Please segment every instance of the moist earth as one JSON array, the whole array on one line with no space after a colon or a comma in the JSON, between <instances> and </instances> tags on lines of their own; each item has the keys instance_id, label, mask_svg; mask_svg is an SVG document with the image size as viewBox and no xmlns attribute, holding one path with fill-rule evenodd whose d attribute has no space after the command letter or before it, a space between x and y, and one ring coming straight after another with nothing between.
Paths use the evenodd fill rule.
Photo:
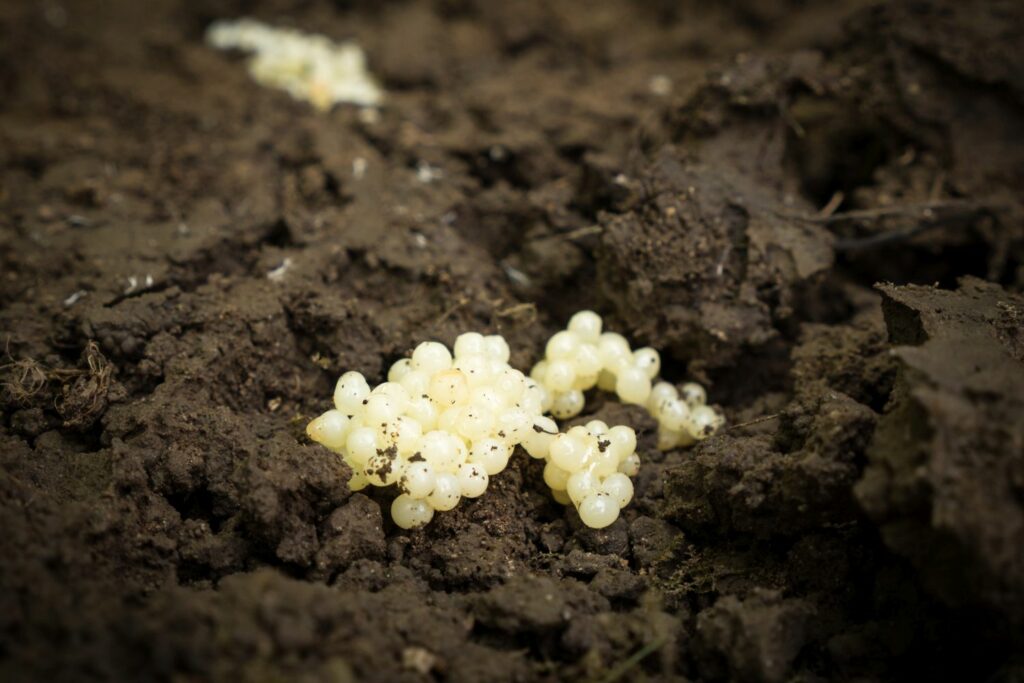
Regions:
<instances>
[{"instance_id":1,"label":"moist earth","mask_svg":"<svg viewBox=\"0 0 1024 683\"><path fill-rule=\"evenodd\" d=\"M1024 9L1019 2L638 2L430 0L399 2L71 2L4 2L0 13L0 676L9 681L583 681L1019 680L1024 674L1024 239ZM474 330L505 335L516 367L528 368L572 312L591 307L633 342L662 350L664 377L704 382L729 426L695 448L658 452L651 417L595 393L582 417L635 426L643 461L634 501L611 527L595 531L549 497L537 462L519 453L482 498L464 502L419 531L401 531L389 519L390 490L349 491L347 465L304 437L304 425L328 406L335 378L353 368L375 382L418 342ZM325 114L250 80L241 55L212 51L201 40L209 21L242 16L359 41L389 95L378 113L341 106Z\"/></svg>"}]
</instances>

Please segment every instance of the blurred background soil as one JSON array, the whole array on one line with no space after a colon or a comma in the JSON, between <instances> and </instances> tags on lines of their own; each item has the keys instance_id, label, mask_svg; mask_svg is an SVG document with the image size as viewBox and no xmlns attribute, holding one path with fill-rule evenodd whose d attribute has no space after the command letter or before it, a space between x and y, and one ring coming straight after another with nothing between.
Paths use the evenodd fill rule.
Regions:
<instances>
[{"instance_id":1,"label":"blurred background soil","mask_svg":"<svg viewBox=\"0 0 1024 683\"><path fill-rule=\"evenodd\" d=\"M0 674L4 681L645 681L1024 680L1024 5L1018 2L732 0L728 2L533 0L106 2L48 0L0 4ZM635 501L608 530L593 531L548 497L537 462L518 456L484 496L438 516L426 529L404 533L389 521L390 491L348 492L346 465L302 436L305 423L328 406L335 377L353 368L380 382L388 365L428 337L450 343L466 329L505 334L520 369L536 360L547 337L582 307L600 311L609 327L663 351L665 377L705 381L731 426L692 450L657 452L650 418L605 396L588 399L587 414L637 427L643 460ZM202 42L209 21L243 16L359 41L389 95L378 117L344 106L325 114L250 81L241 55L213 51Z\"/></svg>"}]
</instances>

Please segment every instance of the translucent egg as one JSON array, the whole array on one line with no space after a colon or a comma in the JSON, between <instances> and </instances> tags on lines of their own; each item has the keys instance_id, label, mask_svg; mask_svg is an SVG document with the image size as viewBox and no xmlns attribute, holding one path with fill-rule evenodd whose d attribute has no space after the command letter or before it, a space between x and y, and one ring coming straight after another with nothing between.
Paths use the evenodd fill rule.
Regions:
<instances>
[{"instance_id":1,"label":"translucent egg","mask_svg":"<svg viewBox=\"0 0 1024 683\"><path fill-rule=\"evenodd\" d=\"M483 355L469 355L464 357L460 357L455 366L463 372L466 377L470 387L480 386L490 382L490 363L487 357Z\"/></svg>"},{"instance_id":2,"label":"translucent egg","mask_svg":"<svg viewBox=\"0 0 1024 683\"><path fill-rule=\"evenodd\" d=\"M404 405L410 399L410 395L408 391L404 386L397 382L389 382L379 384L371 390L371 396L378 395L384 395L392 398L400 405Z\"/></svg>"},{"instance_id":3,"label":"translucent egg","mask_svg":"<svg viewBox=\"0 0 1024 683\"><path fill-rule=\"evenodd\" d=\"M453 406L463 404L469 399L469 385L466 375L460 370L455 368L437 372L430 380L428 392L429 397L445 409Z\"/></svg>"},{"instance_id":4,"label":"translucent egg","mask_svg":"<svg viewBox=\"0 0 1024 683\"><path fill-rule=\"evenodd\" d=\"M593 311L586 310L575 313L570 319L567 328L576 334L580 339L590 343L594 343L600 338L602 327L602 320L600 316Z\"/></svg>"},{"instance_id":5,"label":"translucent egg","mask_svg":"<svg viewBox=\"0 0 1024 683\"><path fill-rule=\"evenodd\" d=\"M485 339L482 334L475 332L467 332L458 336L455 342L454 349L455 357L460 358L472 355L484 355L486 348Z\"/></svg>"},{"instance_id":6,"label":"translucent egg","mask_svg":"<svg viewBox=\"0 0 1024 683\"><path fill-rule=\"evenodd\" d=\"M506 469L511 453L511 449L507 442L492 438L485 438L474 442L469 453L469 462L481 466L488 475L495 475Z\"/></svg>"},{"instance_id":7,"label":"translucent egg","mask_svg":"<svg viewBox=\"0 0 1024 683\"><path fill-rule=\"evenodd\" d=\"M682 431L688 423L690 419L690 409L684 401L679 399L670 399L665 401L661 404L655 417L664 428L673 431Z\"/></svg>"},{"instance_id":8,"label":"translucent egg","mask_svg":"<svg viewBox=\"0 0 1024 683\"><path fill-rule=\"evenodd\" d=\"M411 462L406 469L401 483L404 490L411 498L421 499L426 497L433 491L435 483L436 475L432 467L426 461L419 461L417 462Z\"/></svg>"},{"instance_id":9,"label":"translucent egg","mask_svg":"<svg viewBox=\"0 0 1024 683\"><path fill-rule=\"evenodd\" d=\"M724 423L724 419L709 406L705 405L698 405L692 409L690 419L691 424L693 428L692 433L696 438L701 439L708 437L715 433L720 426Z\"/></svg>"},{"instance_id":10,"label":"translucent egg","mask_svg":"<svg viewBox=\"0 0 1024 683\"><path fill-rule=\"evenodd\" d=\"M604 367L601 355L596 344L585 343L581 345L572 360L575 366L577 374L586 376L597 375Z\"/></svg>"},{"instance_id":11,"label":"translucent egg","mask_svg":"<svg viewBox=\"0 0 1024 683\"><path fill-rule=\"evenodd\" d=\"M571 390L555 395L552 401L549 412L558 419L568 419L577 415L581 412L585 404L584 394L578 390Z\"/></svg>"},{"instance_id":12,"label":"translucent egg","mask_svg":"<svg viewBox=\"0 0 1024 683\"><path fill-rule=\"evenodd\" d=\"M692 382L682 384L680 394L684 401L692 408L699 405L704 405L706 402L706 393L703 387L699 384Z\"/></svg>"},{"instance_id":13,"label":"translucent egg","mask_svg":"<svg viewBox=\"0 0 1024 683\"><path fill-rule=\"evenodd\" d=\"M643 369L630 366L617 375L616 392L622 401L626 403L642 405L646 403L651 390L651 380Z\"/></svg>"},{"instance_id":14,"label":"translucent egg","mask_svg":"<svg viewBox=\"0 0 1024 683\"><path fill-rule=\"evenodd\" d=\"M526 433L522 441L523 447L531 457L538 459L546 458L549 453L549 447L558 432L558 428L554 421L546 417L537 417Z\"/></svg>"},{"instance_id":15,"label":"translucent egg","mask_svg":"<svg viewBox=\"0 0 1024 683\"><path fill-rule=\"evenodd\" d=\"M349 417L341 411L336 409L327 411L307 424L306 432L310 439L336 451L345 447L350 421Z\"/></svg>"},{"instance_id":16,"label":"translucent egg","mask_svg":"<svg viewBox=\"0 0 1024 683\"><path fill-rule=\"evenodd\" d=\"M572 502L566 491L554 489L550 492L552 493L552 498L558 503L562 505L568 505Z\"/></svg>"},{"instance_id":17,"label":"translucent egg","mask_svg":"<svg viewBox=\"0 0 1024 683\"><path fill-rule=\"evenodd\" d=\"M421 437L423 432L420 423L407 416L401 416L381 427L381 438L379 442L385 447L394 446L400 455L406 456L412 454L418 446Z\"/></svg>"},{"instance_id":18,"label":"translucent egg","mask_svg":"<svg viewBox=\"0 0 1024 683\"><path fill-rule=\"evenodd\" d=\"M549 455L550 461L563 470L574 472L581 469L587 457L587 451L586 444L579 439L575 438L568 434L558 434L551 443L549 449Z\"/></svg>"},{"instance_id":19,"label":"translucent egg","mask_svg":"<svg viewBox=\"0 0 1024 683\"><path fill-rule=\"evenodd\" d=\"M521 443L532 426L532 422L530 414L525 410L517 408L510 408L503 411L499 416L495 431L500 436L513 444Z\"/></svg>"},{"instance_id":20,"label":"translucent egg","mask_svg":"<svg viewBox=\"0 0 1024 683\"><path fill-rule=\"evenodd\" d=\"M613 451L620 462L630 454L635 452L637 444L635 431L631 428L623 425L617 425L609 429L604 438L610 442L610 449Z\"/></svg>"},{"instance_id":21,"label":"translucent egg","mask_svg":"<svg viewBox=\"0 0 1024 683\"><path fill-rule=\"evenodd\" d=\"M625 473L615 472L606 476L601 483L600 489L615 501L620 509L628 505L632 499L634 492L634 487L632 481Z\"/></svg>"},{"instance_id":22,"label":"translucent egg","mask_svg":"<svg viewBox=\"0 0 1024 683\"><path fill-rule=\"evenodd\" d=\"M661 363L659 353L654 349L650 347L644 347L635 351L632 358L633 365L642 369L646 372L648 378L652 380L657 376L660 371Z\"/></svg>"},{"instance_id":23,"label":"translucent egg","mask_svg":"<svg viewBox=\"0 0 1024 683\"><path fill-rule=\"evenodd\" d=\"M412 364L414 369L419 370L431 375L450 368L452 363L452 357L447 347L438 342L427 341L420 344L415 348L412 357Z\"/></svg>"},{"instance_id":24,"label":"translucent egg","mask_svg":"<svg viewBox=\"0 0 1024 683\"><path fill-rule=\"evenodd\" d=\"M369 481L363 473L358 471L353 473L348 483L348 486L351 491L360 491L369 486Z\"/></svg>"},{"instance_id":25,"label":"translucent egg","mask_svg":"<svg viewBox=\"0 0 1024 683\"><path fill-rule=\"evenodd\" d=\"M406 408L406 415L420 424L423 432L434 430L439 417L437 406L431 399L420 396L420 397L411 399Z\"/></svg>"},{"instance_id":26,"label":"translucent egg","mask_svg":"<svg viewBox=\"0 0 1024 683\"><path fill-rule=\"evenodd\" d=\"M505 401L500 393L490 386L481 386L473 389L470 394L469 403L480 407L496 415L498 415L505 410Z\"/></svg>"},{"instance_id":27,"label":"translucent egg","mask_svg":"<svg viewBox=\"0 0 1024 683\"><path fill-rule=\"evenodd\" d=\"M411 359L403 358L394 363L390 368L387 377L389 382L401 382L402 378L413 369Z\"/></svg>"},{"instance_id":28,"label":"translucent egg","mask_svg":"<svg viewBox=\"0 0 1024 683\"><path fill-rule=\"evenodd\" d=\"M598 343L598 350L602 360L603 367L607 369L612 369L623 363L629 363L632 359L632 352L628 342L623 336L616 333L606 332L600 336Z\"/></svg>"},{"instance_id":29,"label":"translucent egg","mask_svg":"<svg viewBox=\"0 0 1024 683\"><path fill-rule=\"evenodd\" d=\"M543 477L545 482L551 489L556 490L565 491L570 473L549 461L548 461L544 468Z\"/></svg>"},{"instance_id":30,"label":"translucent egg","mask_svg":"<svg viewBox=\"0 0 1024 683\"><path fill-rule=\"evenodd\" d=\"M362 374L357 372L345 372L338 381L336 385L333 398L336 409L347 415L354 415L362 406L362 401L370 394L370 388Z\"/></svg>"},{"instance_id":31,"label":"translucent egg","mask_svg":"<svg viewBox=\"0 0 1024 683\"><path fill-rule=\"evenodd\" d=\"M475 498L480 496L486 491L489 481L489 476L482 466L471 463L463 463L460 468L457 476L462 496L469 498Z\"/></svg>"},{"instance_id":32,"label":"translucent egg","mask_svg":"<svg viewBox=\"0 0 1024 683\"><path fill-rule=\"evenodd\" d=\"M415 451L438 473L445 472L454 472L461 463L459 445L449 432L436 430L423 435Z\"/></svg>"},{"instance_id":33,"label":"translucent egg","mask_svg":"<svg viewBox=\"0 0 1024 683\"><path fill-rule=\"evenodd\" d=\"M392 396L384 394L371 394L367 400L364 412L364 420L371 425L378 425L389 422L394 420L402 414L407 406L407 402L404 404Z\"/></svg>"},{"instance_id":34,"label":"translucent egg","mask_svg":"<svg viewBox=\"0 0 1024 683\"><path fill-rule=\"evenodd\" d=\"M426 501L413 498L406 494L401 494L392 502L391 511L392 518L396 525L403 529L410 529L422 526L430 522L434 513L434 509Z\"/></svg>"},{"instance_id":35,"label":"translucent egg","mask_svg":"<svg viewBox=\"0 0 1024 683\"><path fill-rule=\"evenodd\" d=\"M455 426L456 431L470 441L474 441L484 438L490 434L495 424L494 413L485 408L478 405L469 405L460 410Z\"/></svg>"},{"instance_id":36,"label":"translucent egg","mask_svg":"<svg viewBox=\"0 0 1024 683\"><path fill-rule=\"evenodd\" d=\"M579 506L578 511L581 519L586 526L597 529L608 527L619 517L620 507L614 499L604 493L595 493L585 498Z\"/></svg>"},{"instance_id":37,"label":"translucent egg","mask_svg":"<svg viewBox=\"0 0 1024 683\"><path fill-rule=\"evenodd\" d=\"M361 466L366 464L370 458L376 455L378 447L377 442L377 431L370 427L361 427L350 432L346 440L346 451L349 458L356 465Z\"/></svg>"},{"instance_id":38,"label":"translucent egg","mask_svg":"<svg viewBox=\"0 0 1024 683\"><path fill-rule=\"evenodd\" d=\"M609 426L604 421L598 420L591 420L585 424L585 428L591 435L598 436L605 434L609 431Z\"/></svg>"},{"instance_id":39,"label":"translucent egg","mask_svg":"<svg viewBox=\"0 0 1024 683\"><path fill-rule=\"evenodd\" d=\"M447 473L439 473L436 477L434 488L430 495L427 496L426 501L434 510L441 511L447 511L452 509L457 506L461 496L461 487L458 479L455 474Z\"/></svg>"},{"instance_id":40,"label":"translucent egg","mask_svg":"<svg viewBox=\"0 0 1024 683\"><path fill-rule=\"evenodd\" d=\"M570 360L575 357L580 347L580 340L575 333L567 330L563 330L552 336L545 348L545 354L546 358L549 362L559 360Z\"/></svg>"},{"instance_id":41,"label":"translucent egg","mask_svg":"<svg viewBox=\"0 0 1024 683\"><path fill-rule=\"evenodd\" d=\"M427 395L431 380L431 376L424 372L416 370L411 370L403 376L399 382L407 391L410 397L410 400Z\"/></svg>"},{"instance_id":42,"label":"translucent egg","mask_svg":"<svg viewBox=\"0 0 1024 683\"><path fill-rule=\"evenodd\" d=\"M568 477L566 491L574 504L578 505L587 497L597 492L599 485L598 477L591 471L584 470L575 472Z\"/></svg>"},{"instance_id":43,"label":"translucent egg","mask_svg":"<svg viewBox=\"0 0 1024 683\"><path fill-rule=\"evenodd\" d=\"M542 382L546 387L555 392L564 392L572 389L576 374L573 364L568 360L561 359L549 361L545 375Z\"/></svg>"},{"instance_id":44,"label":"translucent egg","mask_svg":"<svg viewBox=\"0 0 1024 683\"><path fill-rule=\"evenodd\" d=\"M630 477L634 477L639 473L640 465L640 459L638 455L633 452L619 463L618 471Z\"/></svg>"},{"instance_id":45,"label":"translucent egg","mask_svg":"<svg viewBox=\"0 0 1024 683\"><path fill-rule=\"evenodd\" d=\"M653 385L648 400L646 407L652 414L656 414L657 409L664 401L678 398L678 392L673 384L662 381Z\"/></svg>"},{"instance_id":46,"label":"translucent egg","mask_svg":"<svg viewBox=\"0 0 1024 683\"><path fill-rule=\"evenodd\" d=\"M499 335L489 335L484 338L485 351L485 355L507 364L510 357L510 349L504 338Z\"/></svg>"}]
</instances>

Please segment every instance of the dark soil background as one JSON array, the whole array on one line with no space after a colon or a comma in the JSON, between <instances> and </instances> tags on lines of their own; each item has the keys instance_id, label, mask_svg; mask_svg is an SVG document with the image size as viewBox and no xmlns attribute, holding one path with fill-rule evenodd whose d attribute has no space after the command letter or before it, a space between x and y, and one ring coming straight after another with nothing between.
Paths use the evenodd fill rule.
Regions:
<instances>
[{"instance_id":1,"label":"dark soil background","mask_svg":"<svg viewBox=\"0 0 1024 683\"><path fill-rule=\"evenodd\" d=\"M645 681L1024 680L1024 3L955 0L906 2L506 0L184 2L50 0L0 3L0 676L5 681ZM303 438L304 423L327 407L337 375L358 368L373 381L419 341L474 330L504 333L524 369L574 310L598 309L612 328L663 351L667 377L702 380L732 426L694 449L658 453L649 417L601 396L588 401L588 413L638 427L643 464L635 501L612 527L596 533L548 497L536 462L518 456L485 495L409 534L388 521L389 491L350 494L340 459ZM249 80L242 57L207 49L201 37L210 20L246 15L361 42L389 94L378 120L344 106L324 115Z\"/></svg>"}]
</instances>

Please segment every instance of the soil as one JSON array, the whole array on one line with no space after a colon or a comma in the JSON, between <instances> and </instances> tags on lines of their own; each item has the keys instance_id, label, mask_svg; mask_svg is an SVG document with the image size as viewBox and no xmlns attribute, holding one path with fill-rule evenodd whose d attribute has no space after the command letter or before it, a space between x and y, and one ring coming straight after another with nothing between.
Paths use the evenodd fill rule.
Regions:
<instances>
[{"instance_id":1,"label":"soil","mask_svg":"<svg viewBox=\"0 0 1024 683\"><path fill-rule=\"evenodd\" d=\"M0 4L0 560L0 678L9 681L616 681L1022 680L1024 676L1024 77L1024 5L1018 2L736 0L732 3L548 0L154 2L54 0ZM536 462L520 454L480 497L409 533L389 522L390 490L348 491L346 465L302 436L305 423L327 407L336 376L352 368L379 382L387 366L425 338L451 343L461 331L501 332L513 347L513 364L525 369L574 310L595 308L613 329L662 350L666 377L704 381L730 427L694 448L657 452L651 418L602 395L589 398L587 414L638 428L643 461L635 500L613 526L596 532L548 497ZM343 106L324 114L249 80L242 56L211 51L201 39L210 20L246 15L360 42L389 95L378 117Z\"/></svg>"}]
</instances>

